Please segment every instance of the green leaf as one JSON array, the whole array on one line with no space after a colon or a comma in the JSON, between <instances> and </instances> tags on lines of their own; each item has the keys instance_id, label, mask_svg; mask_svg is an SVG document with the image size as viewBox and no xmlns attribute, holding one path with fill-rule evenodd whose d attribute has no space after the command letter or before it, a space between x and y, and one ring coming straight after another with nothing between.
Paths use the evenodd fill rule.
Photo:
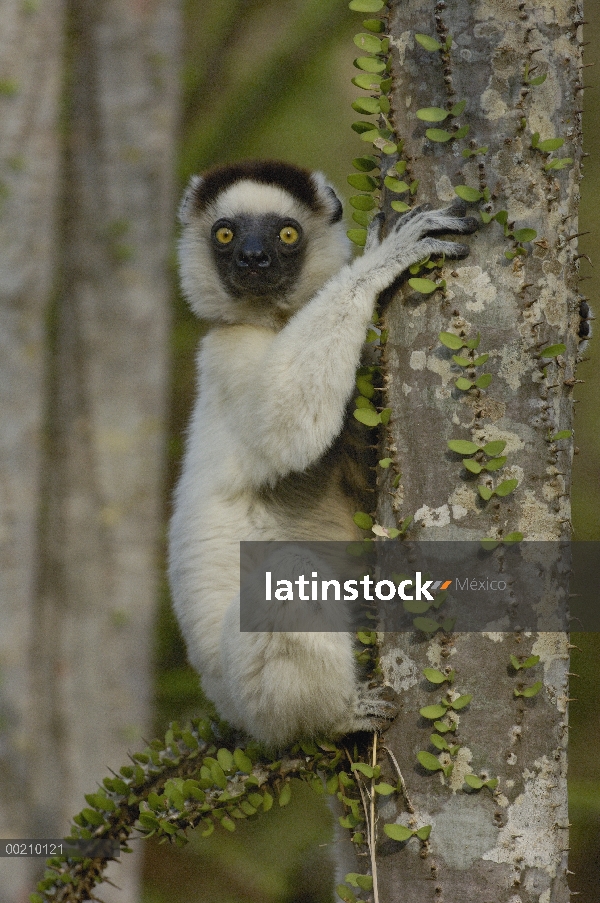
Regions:
<instances>
[{"instance_id":1,"label":"green leaf","mask_svg":"<svg viewBox=\"0 0 600 903\"><path fill-rule=\"evenodd\" d=\"M382 76L371 73L365 73L363 72L351 79L351 83L357 87L364 90L371 91L379 90L382 83Z\"/></svg>"},{"instance_id":2,"label":"green leaf","mask_svg":"<svg viewBox=\"0 0 600 903\"><path fill-rule=\"evenodd\" d=\"M480 789L484 786L484 781L476 775L472 774L467 774L469 775L465 775L464 782L470 787L474 789Z\"/></svg>"},{"instance_id":3,"label":"green leaf","mask_svg":"<svg viewBox=\"0 0 600 903\"><path fill-rule=\"evenodd\" d=\"M447 708L446 706L441 705L432 705L424 707L419 710L420 715L428 720L436 720L440 718L446 714Z\"/></svg>"},{"instance_id":4,"label":"green leaf","mask_svg":"<svg viewBox=\"0 0 600 903\"><path fill-rule=\"evenodd\" d=\"M551 441L555 441L565 439L571 438L573 434L573 431L569 429L570 430L562 430L555 434L551 437Z\"/></svg>"},{"instance_id":5,"label":"green leaf","mask_svg":"<svg viewBox=\"0 0 600 903\"><path fill-rule=\"evenodd\" d=\"M438 337L441 343L445 346L453 350L458 350L465 346L465 341L455 334L447 332L441 332Z\"/></svg>"},{"instance_id":6,"label":"green leaf","mask_svg":"<svg viewBox=\"0 0 600 903\"><path fill-rule=\"evenodd\" d=\"M224 748L220 748L217 753L217 760L219 764L225 773L230 772L234 770L234 759L232 754L229 750Z\"/></svg>"},{"instance_id":7,"label":"green leaf","mask_svg":"<svg viewBox=\"0 0 600 903\"><path fill-rule=\"evenodd\" d=\"M373 131L374 127L373 123L368 121L358 121L351 124L351 128L359 135Z\"/></svg>"},{"instance_id":8,"label":"green leaf","mask_svg":"<svg viewBox=\"0 0 600 903\"><path fill-rule=\"evenodd\" d=\"M437 129L427 129L425 134L428 139L434 142L440 143L444 143L450 140L454 137L451 133L445 130Z\"/></svg>"},{"instance_id":9,"label":"green leaf","mask_svg":"<svg viewBox=\"0 0 600 903\"><path fill-rule=\"evenodd\" d=\"M363 27L369 31L377 33L381 33L385 31L385 22L381 19L367 19L362 22Z\"/></svg>"},{"instance_id":10,"label":"green leaf","mask_svg":"<svg viewBox=\"0 0 600 903\"><path fill-rule=\"evenodd\" d=\"M493 217L493 215L484 211L478 211L480 212L480 216L484 224L488 224L491 220ZM463 156L465 153L465 151L463 151Z\"/></svg>"},{"instance_id":11,"label":"green leaf","mask_svg":"<svg viewBox=\"0 0 600 903\"><path fill-rule=\"evenodd\" d=\"M155 816L150 813L146 812L141 812L138 818L139 822L145 830L157 830L159 826L159 819Z\"/></svg>"},{"instance_id":12,"label":"green leaf","mask_svg":"<svg viewBox=\"0 0 600 903\"><path fill-rule=\"evenodd\" d=\"M523 533L516 531L517 532L512 532L506 535L503 540L504 544L509 546L515 543L521 542L524 538Z\"/></svg>"},{"instance_id":13,"label":"green leaf","mask_svg":"<svg viewBox=\"0 0 600 903\"><path fill-rule=\"evenodd\" d=\"M492 489L484 485L478 485L478 491L481 497L484 501L488 501L492 496L494 494ZM487 540L482 540L482 545L487 542L490 542ZM489 546L484 545L484 548L489 548Z\"/></svg>"},{"instance_id":14,"label":"green leaf","mask_svg":"<svg viewBox=\"0 0 600 903\"><path fill-rule=\"evenodd\" d=\"M413 831L409 828L403 825L397 824L384 824L384 833L393 840L400 842L404 842L410 839L413 835Z\"/></svg>"},{"instance_id":15,"label":"green leaf","mask_svg":"<svg viewBox=\"0 0 600 903\"><path fill-rule=\"evenodd\" d=\"M423 294L430 294L440 287L437 284L431 280L422 278L412 278L408 280L408 284L416 291Z\"/></svg>"},{"instance_id":16,"label":"green leaf","mask_svg":"<svg viewBox=\"0 0 600 903\"><path fill-rule=\"evenodd\" d=\"M488 472L494 472L500 469L505 465L507 458L506 456L495 458L489 461L484 465L484 469Z\"/></svg>"},{"instance_id":17,"label":"green leaf","mask_svg":"<svg viewBox=\"0 0 600 903\"><path fill-rule=\"evenodd\" d=\"M393 463L393 459L388 457L389 458L384 458L379 460L378 463L381 468L386 469Z\"/></svg>"},{"instance_id":18,"label":"green leaf","mask_svg":"<svg viewBox=\"0 0 600 903\"><path fill-rule=\"evenodd\" d=\"M431 107L429 108L423 108L416 111L417 118L423 121L432 122L440 122L445 120L449 116L449 112L439 107Z\"/></svg>"},{"instance_id":19,"label":"green leaf","mask_svg":"<svg viewBox=\"0 0 600 903\"><path fill-rule=\"evenodd\" d=\"M373 214L366 211L359 210L355 210L352 215L352 219L361 226L368 227L373 217ZM367 337L366 341L372 341L379 336L371 331L370 331L374 338L368 339Z\"/></svg>"},{"instance_id":20,"label":"green leaf","mask_svg":"<svg viewBox=\"0 0 600 903\"><path fill-rule=\"evenodd\" d=\"M474 202L478 201L483 197L479 190L469 186L463 185L454 186L455 193L462 199L468 202Z\"/></svg>"},{"instance_id":21,"label":"green leaf","mask_svg":"<svg viewBox=\"0 0 600 903\"><path fill-rule=\"evenodd\" d=\"M375 773L374 767L366 763L359 762L353 763L351 767L354 772L359 772L369 779L373 778Z\"/></svg>"},{"instance_id":22,"label":"green leaf","mask_svg":"<svg viewBox=\"0 0 600 903\"><path fill-rule=\"evenodd\" d=\"M384 180L384 185L391 191L395 193L403 193L409 190L409 185L404 181L388 176L386 176Z\"/></svg>"},{"instance_id":23,"label":"green leaf","mask_svg":"<svg viewBox=\"0 0 600 903\"><path fill-rule=\"evenodd\" d=\"M377 158L371 155L366 155L355 158L352 162L354 167L362 172L369 172L375 169L379 168L379 162Z\"/></svg>"},{"instance_id":24,"label":"green leaf","mask_svg":"<svg viewBox=\"0 0 600 903\"><path fill-rule=\"evenodd\" d=\"M558 149L564 145L564 139L560 138L551 138L537 143L536 148L541 151L547 153L551 152Z\"/></svg>"},{"instance_id":25,"label":"green leaf","mask_svg":"<svg viewBox=\"0 0 600 903\"><path fill-rule=\"evenodd\" d=\"M369 115L376 115L380 113L381 109L379 101L377 98L369 97L364 97L356 99L351 105L352 109L359 113Z\"/></svg>"},{"instance_id":26,"label":"green leaf","mask_svg":"<svg viewBox=\"0 0 600 903\"><path fill-rule=\"evenodd\" d=\"M378 184L375 178L365 173L356 173L348 176L347 179L348 183L354 188L360 191L372 191L377 188ZM371 209L369 208L361 208L364 209Z\"/></svg>"},{"instance_id":27,"label":"green leaf","mask_svg":"<svg viewBox=\"0 0 600 903\"><path fill-rule=\"evenodd\" d=\"M389 423L391 416L392 412L391 408L384 408L380 413L380 420L381 424L386 425Z\"/></svg>"},{"instance_id":28,"label":"green leaf","mask_svg":"<svg viewBox=\"0 0 600 903\"><path fill-rule=\"evenodd\" d=\"M368 409L372 411L372 412L376 412L375 406L365 397L360 395L355 398L356 409Z\"/></svg>"},{"instance_id":29,"label":"green leaf","mask_svg":"<svg viewBox=\"0 0 600 903\"><path fill-rule=\"evenodd\" d=\"M479 474L483 469L482 465L478 462L470 458L466 458L468 459L463 459L463 466L469 471L475 474Z\"/></svg>"},{"instance_id":30,"label":"green leaf","mask_svg":"<svg viewBox=\"0 0 600 903\"><path fill-rule=\"evenodd\" d=\"M476 379L474 384L477 388L482 389L487 388L490 384L493 378L491 374L483 374Z\"/></svg>"},{"instance_id":31,"label":"green leaf","mask_svg":"<svg viewBox=\"0 0 600 903\"><path fill-rule=\"evenodd\" d=\"M360 135L360 139L366 142L373 143L379 139L384 139L386 140L390 138L392 134L389 129L381 128L376 128L369 131L365 131Z\"/></svg>"},{"instance_id":32,"label":"green leaf","mask_svg":"<svg viewBox=\"0 0 600 903\"><path fill-rule=\"evenodd\" d=\"M547 171L550 170L561 170L565 168L573 163L573 158L562 158L551 160L542 167Z\"/></svg>"},{"instance_id":33,"label":"green leaf","mask_svg":"<svg viewBox=\"0 0 600 903\"><path fill-rule=\"evenodd\" d=\"M488 361L489 357L489 353L482 354L472 361L472 366L477 367L482 365Z\"/></svg>"},{"instance_id":34,"label":"green leaf","mask_svg":"<svg viewBox=\"0 0 600 903\"><path fill-rule=\"evenodd\" d=\"M536 230L529 228L525 228L517 230L512 234L514 239L519 242L529 242L536 238L537 234Z\"/></svg>"},{"instance_id":35,"label":"green leaf","mask_svg":"<svg viewBox=\"0 0 600 903\"><path fill-rule=\"evenodd\" d=\"M451 708L456 711L460 710L467 706L472 700L472 694L466 694L460 696L456 699L451 702Z\"/></svg>"},{"instance_id":36,"label":"green leaf","mask_svg":"<svg viewBox=\"0 0 600 903\"><path fill-rule=\"evenodd\" d=\"M227 785L227 781L223 770L218 762L211 763L210 770L211 776L215 785L221 789L225 791Z\"/></svg>"},{"instance_id":37,"label":"green leaf","mask_svg":"<svg viewBox=\"0 0 600 903\"><path fill-rule=\"evenodd\" d=\"M384 0L352 0L349 4L349 8L354 11L361 12L378 12L385 6Z\"/></svg>"},{"instance_id":38,"label":"green leaf","mask_svg":"<svg viewBox=\"0 0 600 903\"><path fill-rule=\"evenodd\" d=\"M81 814L89 824L96 826L102 825L105 819L103 815L95 810L90 808L83 809Z\"/></svg>"},{"instance_id":39,"label":"green leaf","mask_svg":"<svg viewBox=\"0 0 600 903\"><path fill-rule=\"evenodd\" d=\"M426 751L421 751L417 753L417 758L420 764L429 771L435 771L442 770L444 766L440 762L434 755Z\"/></svg>"},{"instance_id":40,"label":"green leaf","mask_svg":"<svg viewBox=\"0 0 600 903\"><path fill-rule=\"evenodd\" d=\"M515 697L531 698L538 694L544 684L540 681L539 681L534 684L522 690L515 688L514 693Z\"/></svg>"},{"instance_id":41,"label":"green leaf","mask_svg":"<svg viewBox=\"0 0 600 903\"><path fill-rule=\"evenodd\" d=\"M359 874L356 879L358 887L359 887L363 890L371 890L373 887L373 878L371 875L367 875Z\"/></svg>"},{"instance_id":42,"label":"green leaf","mask_svg":"<svg viewBox=\"0 0 600 903\"><path fill-rule=\"evenodd\" d=\"M436 51L441 49L442 45L436 40L428 35L418 33L414 35L416 40L426 51Z\"/></svg>"},{"instance_id":43,"label":"green leaf","mask_svg":"<svg viewBox=\"0 0 600 903\"><path fill-rule=\"evenodd\" d=\"M426 612L430 607L430 603L426 601L422 600L403 600L403 609L409 613L418 614L422 614Z\"/></svg>"},{"instance_id":44,"label":"green leaf","mask_svg":"<svg viewBox=\"0 0 600 903\"><path fill-rule=\"evenodd\" d=\"M385 71L386 67L386 62L380 58L374 57L367 57L363 56L355 59L354 64L355 67L361 70L372 73L381 73Z\"/></svg>"},{"instance_id":45,"label":"green leaf","mask_svg":"<svg viewBox=\"0 0 600 903\"><path fill-rule=\"evenodd\" d=\"M243 750L236 748L233 755L234 762L238 770L248 774L252 773L252 762L249 757L245 754Z\"/></svg>"},{"instance_id":46,"label":"green leaf","mask_svg":"<svg viewBox=\"0 0 600 903\"><path fill-rule=\"evenodd\" d=\"M495 440L489 442L483 446L483 451L489 456L495 456L500 454L504 449L506 445L506 441L500 440Z\"/></svg>"},{"instance_id":47,"label":"green leaf","mask_svg":"<svg viewBox=\"0 0 600 903\"><path fill-rule=\"evenodd\" d=\"M531 143L532 148L536 148L538 146L540 137L539 132L536 132L532 134Z\"/></svg>"},{"instance_id":48,"label":"green leaf","mask_svg":"<svg viewBox=\"0 0 600 903\"><path fill-rule=\"evenodd\" d=\"M353 892L344 884L341 884L336 887L336 893L340 899L346 903L357 903L357 899Z\"/></svg>"},{"instance_id":49,"label":"green leaf","mask_svg":"<svg viewBox=\"0 0 600 903\"><path fill-rule=\"evenodd\" d=\"M459 377L455 382L455 386L462 391L466 391L473 387L474 383L467 379L463 377Z\"/></svg>"},{"instance_id":50,"label":"green leaf","mask_svg":"<svg viewBox=\"0 0 600 903\"><path fill-rule=\"evenodd\" d=\"M541 358L550 358L558 356L563 354L566 350L566 346L562 343L558 343L550 346L541 351Z\"/></svg>"},{"instance_id":51,"label":"green leaf","mask_svg":"<svg viewBox=\"0 0 600 903\"><path fill-rule=\"evenodd\" d=\"M448 680L448 676L436 669L430 668L423 669L423 673L427 680L434 684L441 684Z\"/></svg>"},{"instance_id":52,"label":"green leaf","mask_svg":"<svg viewBox=\"0 0 600 903\"><path fill-rule=\"evenodd\" d=\"M362 529L366 530L370 530L373 525L373 519L367 513L361 512L356 512L353 517L354 523Z\"/></svg>"},{"instance_id":53,"label":"green leaf","mask_svg":"<svg viewBox=\"0 0 600 903\"><path fill-rule=\"evenodd\" d=\"M449 725L442 722L438 720L434 722L434 726L437 731L441 733L444 733L455 730L455 725L453 724Z\"/></svg>"},{"instance_id":54,"label":"green leaf","mask_svg":"<svg viewBox=\"0 0 600 903\"><path fill-rule=\"evenodd\" d=\"M410 210L410 206L403 201L399 201L393 200L390 205L393 210L400 213L404 213Z\"/></svg>"},{"instance_id":55,"label":"green leaf","mask_svg":"<svg viewBox=\"0 0 600 903\"><path fill-rule=\"evenodd\" d=\"M284 807L290 802L292 792L291 788L291 784L288 782L284 784L284 785L279 795L279 807Z\"/></svg>"},{"instance_id":56,"label":"green leaf","mask_svg":"<svg viewBox=\"0 0 600 903\"><path fill-rule=\"evenodd\" d=\"M415 836L421 840L426 841L429 837L431 833L432 827L431 825L425 825L414 832Z\"/></svg>"},{"instance_id":57,"label":"green leaf","mask_svg":"<svg viewBox=\"0 0 600 903\"><path fill-rule=\"evenodd\" d=\"M474 363L468 358L463 357L458 355L453 355L452 360L458 365L464 368L471 367L469 366L474 366Z\"/></svg>"},{"instance_id":58,"label":"green leaf","mask_svg":"<svg viewBox=\"0 0 600 903\"><path fill-rule=\"evenodd\" d=\"M362 247L366 244L367 230L365 229L351 229L346 232L347 236L352 242L361 247Z\"/></svg>"},{"instance_id":59,"label":"green leaf","mask_svg":"<svg viewBox=\"0 0 600 903\"><path fill-rule=\"evenodd\" d=\"M372 34L366 33L359 33L354 36L353 41L358 48L366 52L375 54L382 53L382 41Z\"/></svg>"},{"instance_id":60,"label":"green leaf","mask_svg":"<svg viewBox=\"0 0 600 903\"><path fill-rule=\"evenodd\" d=\"M476 443L466 440L451 440L447 442L448 449L461 455L471 455L480 450L479 447Z\"/></svg>"},{"instance_id":61,"label":"green leaf","mask_svg":"<svg viewBox=\"0 0 600 903\"><path fill-rule=\"evenodd\" d=\"M464 125L455 132L453 137L457 140L466 137L470 129L470 125Z\"/></svg>"},{"instance_id":62,"label":"green leaf","mask_svg":"<svg viewBox=\"0 0 600 903\"><path fill-rule=\"evenodd\" d=\"M392 795L390 794L394 793L396 788L389 784L384 782L378 783L380 784L375 784L374 788L376 792L383 796Z\"/></svg>"},{"instance_id":63,"label":"green leaf","mask_svg":"<svg viewBox=\"0 0 600 903\"><path fill-rule=\"evenodd\" d=\"M441 625L431 618L418 617L413 620L413 624L415 628L425 633L435 633L439 629Z\"/></svg>"},{"instance_id":64,"label":"green leaf","mask_svg":"<svg viewBox=\"0 0 600 903\"><path fill-rule=\"evenodd\" d=\"M506 497L514 491L518 485L518 479L512 479L510 480L506 480L502 482L497 486L495 490L495 494L499 497Z\"/></svg>"},{"instance_id":65,"label":"green leaf","mask_svg":"<svg viewBox=\"0 0 600 903\"><path fill-rule=\"evenodd\" d=\"M360 375L356 377L356 385L360 393L365 397L369 399L373 397L375 393L375 389L369 377L365 375Z\"/></svg>"},{"instance_id":66,"label":"green leaf","mask_svg":"<svg viewBox=\"0 0 600 903\"><path fill-rule=\"evenodd\" d=\"M547 74L543 74L532 79L528 79L528 84L533 86L537 86L542 84L547 78Z\"/></svg>"},{"instance_id":67,"label":"green leaf","mask_svg":"<svg viewBox=\"0 0 600 903\"><path fill-rule=\"evenodd\" d=\"M453 105L450 111L452 116L456 117L460 115L464 110L466 106L466 99Z\"/></svg>"},{"instance_id":68,"label":"green leaf","mask_svg":"<svg viewBox=\"0 0 600 903\"><path fill-rule=\"evenodd\" d=\"M430 737L430 741L437 749L441 751L448 750L449 748L447 741L443 737L438 734L432 734Z\"/></svg>"}]
</instances>

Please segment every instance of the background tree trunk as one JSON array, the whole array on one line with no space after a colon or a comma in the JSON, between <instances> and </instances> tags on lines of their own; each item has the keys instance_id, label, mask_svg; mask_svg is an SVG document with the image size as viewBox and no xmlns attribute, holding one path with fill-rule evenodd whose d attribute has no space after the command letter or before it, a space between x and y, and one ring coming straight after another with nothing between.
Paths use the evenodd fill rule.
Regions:
<instances>
[{"instance_id":1,"label":"background tree trunk","mask_svg":"<svg viewBox=\"0 0 600 903\"><path fill-rule=\"evenodd\" d=\"M20 535L11 523L12 571L4 600L9 619L3 619L5 694L15 726L5 746L14 776L6 795L22 804L21 815L2 836L60 837L92 788L150 728L150 671L161 517L170 284L168 266L174 207L174 156L178 103L179 3L175 0L136 2L69 0L64 14L61 3L31 5L5 3L14 20L6 71L16 82L22 65L23 85L5 104L13 103L15 155L24 154L23 174L13 176L21 191L1 220L15 248L5 279L11 355L12 418L1 437L11 445L1 464L11 497L5 516L18 511ZM121 865L111 877L124 889L120 902L137 898L136 865ZM40 469L44 375L47 381L45 450ZM64 76L63 123L59 130L57 96ZM0 899L18 899L3 881ZM62 139L62 179L58 178L59 135ZM58 217L52 221L53 199L60 195ZM60 50L65 30L66 68ZM41 365L46 341L47 371Z\"/></svg>"},{"instance_id":2,"label":"background tree trunk","mask_svg":"<svg viewBox=\"0 0 600 903\"><path fill-rule=\"evenodd\" d=\"M1 0L0 5L0 88L0 131L2 151L0 181L0 339L2 343L0 391L0 633L0 836L27 836L30 822L27 801L22 790L27 772L27 751L31 740L25 728L29 691L27 650L33 614L37 550L36 545L42 439L44 366L44 317L52 286L56 250L54 227L60 153L58 119L64 13L62 0L49 0L34 14L19 0ZM3 860L0 900L15 901L27 887L27 864Z\"/></svg>"},{"instance_id":3,"label":"background tree trunk","mask_svg":"<svg viewBox=\"0 0 600 903\"><path fill-rule=\"evenodd\" d=\"M460 0L450 5L429 0L394 3L391 16L394 84L393 107L398 135L403 139L410 179L420 179L418 197L439 206L455 198L454 185L467 185L492 194L483 211L507 210L509 229L534 228L538 235L524 256L504 257L516 247L495 220L470 241L470 258L443 270L447 291L425 297L407 288L388 310L388 403L394 412L388 440L403 475L396 490L388 483L381 494L380 522L387 525L413 514L409 537L422 540L477 540L521 531L527 541L569 538L572 440L550 441L549 437L572 426L572 387L578 346L579 310L576 232L580 169L580 5L564 0L548 5ZM563 903L569 899L566 871L568 846L566 779L568 636L564 634L471 633L420 642L410 635L386 635L381 652L384 675L401 695L402 713L384 739L402 768L411 806L383 802L379 821L434 825L428 844L384 842L378 867L381 900L478 902L509 899ZM433 728L418 712L444 695L422 676L423 667L456 669L454 690L474 694L470 707L460 712L454 770L448 779L420 767L415 756L420 749L439 754L429 741ZM506 442L507 465L491 480L519 479L515 493L483 503L476 488L487 475L473 477L446 445L452 439ZM452 363L452 352L439 342L441 331L482 339L477 352L491 355L482 371L494 375L488 389L457 390L453 382L466 372ZM465 98L468 104L457 125L470 125L468 138L439 144L424 137L427 127L455 129L452 125L420 121L415 111L429 107L449 108ZM526 685L542 679L543 690L531 700L513 696L522 673L510 669L510 654L541 656ZM558 155L575 159L561 170L543 169L550 156L532 148L532 135L538 131L541 141L561 136L566 142ZM466 792L463 778L468 773L500 778L496 791ZM415 32L454 42L449 53L428 52L415 42ZM562 342L565 353L541 362L540 349ZM541 85L526 84L526 65L539 67L529 77L548 75ZM460 152L485 146L487 153L464 158Z\"/></svg>"}]
</instances>

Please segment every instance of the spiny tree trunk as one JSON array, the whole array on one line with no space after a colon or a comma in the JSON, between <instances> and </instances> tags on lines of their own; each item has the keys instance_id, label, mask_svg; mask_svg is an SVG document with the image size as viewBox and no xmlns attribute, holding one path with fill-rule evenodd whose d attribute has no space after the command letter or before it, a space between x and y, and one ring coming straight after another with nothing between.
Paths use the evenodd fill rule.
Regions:
<instances>
[{"instance_id":1,"label":"spiny tree trunk","mask_svg":"<svg viewBox=\"0 0 600 903\"><path fill-rule=\"evenodd\" d=\"M15 773L7 794L22 801L23 817L11 825L12 835L59 838L68 830L71 817L106 771L123 763L123 751L148 732L152 638L161 508L170 288L167 268L174 209L173 176L177 102L177 57L180 9L177 0L137 3L71 1L37 5L7 4L25 35L11 31L6 75L23 70L23 83L15 97L15 152L24 156L23 197L7 224L15 251L7 278L7 316L13 343L13 420L2 435L13 442L10 456L2 462L22 526L14 541L11 584L6 603L13 621L3 621L2 641L12 652L6 687L20 723L8 747ZM119 901L136 899L136 870L122 864L111 876L124 890ZM40 475L43 374L46 378L46 441ZM63 120L60 124L56 99L63 77ZM59 195L59 216L51 222L52 200ZM62 177L58 177L58 138L62 138ZM42 375L43 343L46 339L48 368Z\"/></svg>"},{"instance_id":2,"label":"spiny tree trunk","mask_svg":"<svg viewBox=\"0 0 600 903\"><path fill-rule=\"evenodd\" d=\"M576 232L580 169L581 4L562 0L550 5L511 2L407 0L392 5L393 113L412 179L419 179L418 199L440 206L455 198L454 185L468 185L485 194L480 209L491 214L507 210L507 231L533 228L538 235L513 257L517 243L495 219L470 240L471 254L465 261L443 268L447 289L426 297L406 287L387 312L388 403L394 412L388 439L403 475L396 489L389 482L381 493L380 518L385 525L414 514L408 537L421 540L476 540L521 532L526 540L556 541L570 536L570 476L572 440L550 438L572 426L572 390L578 346L579 306ZM474 903L510 900L566 903L568 830L566 781L568 638L566 634L470 633L419 641L412 635L387 635L382 646L383 673L401 695L402 712L384 739L403 771L408 800L380 805L380 821L434 826L428 843L383 841L378 862L380 899ZM448 665L457 671L452 691L474 695L469 707L459 712L453 772L447 778L419 766L416 755L428 749L444 762L452 758L429 744L433 725L418 713L445 694L422 677L423 667L443 669ZM446 444L455 439L473 440L479 446L493 440L506 441L504 469L474 477ZM477 353L491 356L485 366L469 371L453 364L452 353L438 338L441 331L481 340ZM465 98L467 106L456 122L423 122L415 111L435 106L447 110ZM510 479L519 480L515 492L483 502L477 487ZM438 142L425 138L426 128L454 129L467 124L471 130L463 140ZM468 793L463 777L470 773L500 779L496 790ZM455 381L460 375L473 380L486 371L494 376L488 388L456 389ZM452 35L450 52L425 50L414 38L417 32L443 43ZM540 663L525 673L510 668L510 656L539 655ZM540 679L544 688L532 699L514 696L514 688ZM553 155L533 145L561 137L565 147ZM573 159L562 168L544 168L556 156ZM543 349L561 343L563 352L541 359ZM461 151L486 147L487 152L465 157ZM530 80L545 74L542 84Z\"/></svg>"}]
</instances>

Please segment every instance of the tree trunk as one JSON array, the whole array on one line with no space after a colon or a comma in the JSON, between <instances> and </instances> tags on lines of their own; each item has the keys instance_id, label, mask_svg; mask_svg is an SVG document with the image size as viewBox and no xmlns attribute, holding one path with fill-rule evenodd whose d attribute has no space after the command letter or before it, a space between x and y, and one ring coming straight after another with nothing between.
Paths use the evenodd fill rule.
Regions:
<instances>
[{"instance_id":1,"label":"tree trunk","mask_svg":"<svg viewBox=\"0 0 600 903\"><path fill-rule=\"evenodd\" d=\"M179 3L175 0L129 2L68 0L64 17L60 3L45 4L25 15L23 2L14 3L15 29L7 36L18 77L20 65L27 91L15 95L14 152L33 159L26 186L11 223L14 252L6 279L8 334L13 333L12 422L1 433L12 442L10 457L2 457L12 495L6 517L16 510L22 526L14 539L8 622L3 619L2 641L15 660L4 690L19 722L11 756L20 755L8 793L23 805L23 819L11 823L11 833L26 837L61 837L95 783L123 762L123 751L148 733L153 615L157 591L157 561L161 522L170 284L168 267L174 208L174 154L178 104ZM137 899L136 865L121 865L111 876L124 890L121 902ZM62 131L62 178L58 177L58 87L64 69L60 35L67 28ZM40 479L42 376L46 377L46 439ZM49 314L52 246L56 261L55 290ZM51 221L52 201L59 194L59 223ZM48 368L42 375L43 342L46 338ZM39 547L33 541L39 524ZM44 315L50 328L44 337Z\"/></svg>"},{"instance_id":2,"label":"tree trunk","mask_svg":"<svg viewBox=\"0 0 600 903\"><path fill-rule=\"evenodd\" d=\"M0 713L2 738L0 749L0 837L26 837L30 833L29 810L23 790L31 741L25 728L29 698L29 676L27 650L31 630L35 589L40 463L42 452L44 357L44 319L52 286L56 249L54 225L60 154L58 121L64 5L62 0L50 0L35 11L20 0L1 0L0 59L0 129L2 152L0 193L0 334L2 342L0 392ZM23 899L27 889L27 864L1 859L0 900L13 901Z\"/></svg>"},{"instance_id":3,"label":"tree trunk","mask_svg":"<svg viewBox=\"0 0 600 903\"><path fill-rule=\"evenodd\" d=\"M392 4L390 20L394 83L391 109L408 164L406 181L419 180L418 199L440 207L456 197L454 186L467 185L483 193L482 211L492 214L507 210L506 227L494 219L470 241L471 255L463 262L442 268L447 290L426 296L406 288L387 311L387 401L393 412L386 453L396 457L402 476L394 489L392 468L380 496L380 523L389 526L413 514L408 537L419 540L477 540L520 532L526 540L554 541L570 537L570 478L572 439L551 439L572 426L572 391L578 346L579 307L576 233L580 170L580 37L581 5L561 0L548 6L464 0L451 3L409 0ZM420 844L415 838L403 846L382 836L378 866L380 899L474 903L510 900L564 903L569 899L566 870L568 848L566 779L568 639L566 634L465 633L423 639L409 634L386 635L381 652L384 676L401 695L402 712L384 739L403 772L408 799L380 804L380 822L433 826L429 840ZM423 667L456 670L451 694L474 694L469 706L453 717L459 726L450 743L461 746L453 756L431 745L432 723L419 715L420 709L446 695L422 676ZM501 470L474 476L448 448L448 440L505 441L507 461ZM442 142L425 138L427 128L455 130L454 120L422 121L415 111L435 107L447 110L464 98L467 106L455 124L470 126L467 138ZM476 354L489 354L488 364L469 369L453 364L453 352L439 340L442 332L480 341ZM455 763L448 778L417 763L418 751L434 752L442 764ZM477 485L494 487L509 479L519 480L515 492L483 501ZM470 792L464 781L466 774L499 779L498 786ZM429 36L442 45L453 35L451 50L427 50L415 41L415 33ZM459 376L473 382L485 371L493 377L488 387L455 388ZM509 656L541 658L531 670L515 671ZM533 698L518 696L513 692L540 679L544 688ZM563 137L565 148L551 156L542 141ZM546 166L556 156L574 159L560 167ZM543 350L559 343L566 347L543 358ZM516 230L535 229L535 241L529 241ZM488 147L486 152L465 156L461 151Z\"/></svg>"}]
</instances>

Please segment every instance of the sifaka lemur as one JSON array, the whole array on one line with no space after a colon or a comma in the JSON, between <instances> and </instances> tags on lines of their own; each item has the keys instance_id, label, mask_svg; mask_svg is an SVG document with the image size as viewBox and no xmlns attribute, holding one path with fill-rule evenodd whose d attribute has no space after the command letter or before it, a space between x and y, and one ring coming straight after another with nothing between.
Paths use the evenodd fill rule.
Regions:
<instances>
[{"instance_id":1,"label":"sifaka lemur","mask_svg":"<svg viewBox=\"0 0 600 903\"><path fill-rule=\"evenodd\" d=\"M351 261L339 199L323 175L281 162L244 162L218 168L191 179L180 209L182 232L179 248L181 284L192 309L210 325L198 355L199 390L188 434L182 473L176 491L170 534L169 574L174 605L193 666L201 673L204 690L223 718L266 744L279 747L303 736L334 736L375 726L389 714L388 703L358 680L351 633L241 633L239 621L240 540L352 540L362 535L352 520L362 493L355 443L347 441L348 407L365 337L378 296L412 265L431 255L460 259L468 254L467 246L435 237L441 233L472 233L478 224L458 204L444 210L414 209L396 221L381 241L377 221L371 227L363 255Z\"/></svg>"}]
</instances>

